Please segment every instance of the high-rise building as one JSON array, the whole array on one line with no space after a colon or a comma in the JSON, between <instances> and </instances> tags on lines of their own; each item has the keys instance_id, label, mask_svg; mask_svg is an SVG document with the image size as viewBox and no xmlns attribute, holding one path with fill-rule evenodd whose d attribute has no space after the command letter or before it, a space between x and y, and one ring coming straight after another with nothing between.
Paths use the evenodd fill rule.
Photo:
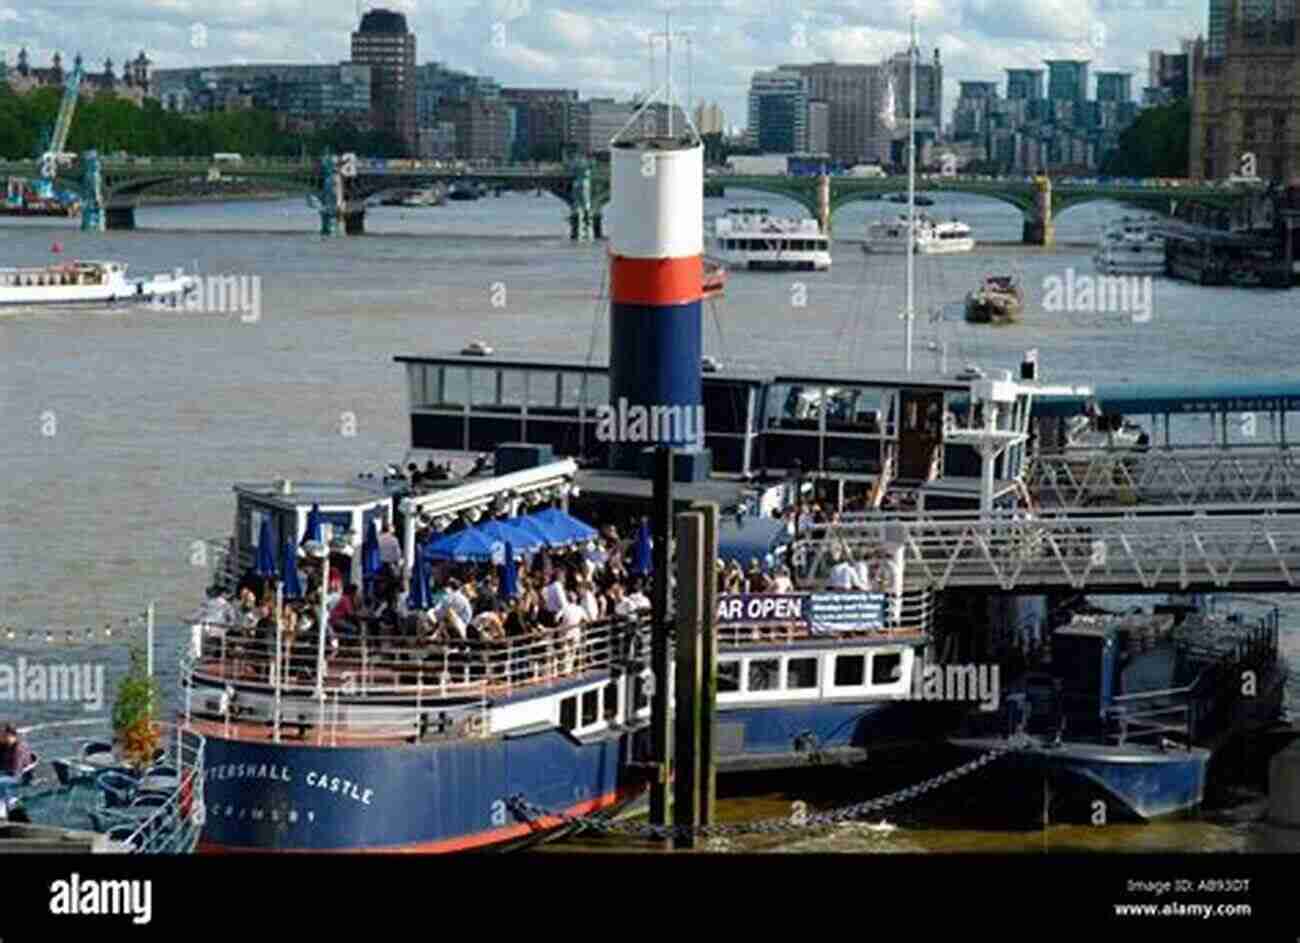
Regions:
<instances>
[{"instance_id":1,"label":"high-rise building","mask_svg":"<svg viewBox=\"0 0 1300 943\"><path fill-rule=\"evenodd\" d=\"M418 149L416 98L416 36L408 30L405 16L401 13L383 9L373 9L363 15L357 31L351 35L351 59L355 64L371 66L371 102L372 122L375 129L386 132L401 140L410 153L414 154Z\"/></svg>"},{"instance_id":2,"label":"high-rise building","mask_svg":"<svg viewBox=\"0 0 1300 943\"><path fill-rule=\"evenodd\" d=\"M697 106L693 117L697 129L700 134L719 134L725 132L725 114L717 103L701 104Z\"/></svg>"},{"instance_id":3,"label":"high-rise building","mask_svg":"<svg viewBox=\"0 0 1300 943\"><path fill-rule=\"evenodd\" d=\"M1037 101L1046 97L1044 93L1044 69L1007 69L1007 86L1006 99L1013 101L1021 100L1030 101Z\"/></svg>"},{"instance_id":4,"label":"high-rise building","mask_svg":"<svg viewBox=\"0 0 1300 943\"><path fill-rule=\"evenodd\" d=\"M454 127L456 157L467 160L505 161L509 157L511 135L510 128L512 108L501 99L475 98L449 102L442 106L441 112Z\"/></svg>"},{"instance_id":5,"label":"high-rise building","mask_svg":"<svg viewBox=\"0 0 1300 943\"><path fill-rule=\"evenodd\" d=\"M765 153L780 154L802 153L807 151L808 80L798 72L782 69L753 73L749 90L748 119L749 143Z\"/></svg>"},{"instance_id":6,"label":"high-rise building","mask_svg":"<svg viewBox=\"0 0 1300 943\"><path fill-rule=\"evenodd\" d=\"M954 112L953 135L956 140L968 140L986 135L990 129L990 121L995 103L999 101L997 83L988 81L961 81L959 97Z\"/></svg>"},{"instance_id":7,"label":"high-rise building","mask_svg":"<svg viewBox=\"0 0 1300 943\"><path fill-rule=\"evenodd\" d=\"M916 66L917 80L916 112L919 126L923 123L937 123L942 114L942 68L939 49L934 49L932 61L927 63L923 58L919 58ZM889 64L894 73L896 120L906 133L905 123L909 114L910 102L910 68L907 52L900 52L890 59Z\"/></svg>"},{"instance_id":8,"label":"high-rise building","mask_svg":"<svg viewBox=\"0 0 1300 943\"><path fill-rule=\"evenodd\" d=\"M512 157L519 160L562 160L568 155L572 142L572 125L579 96L578 90L551 88L502 88L500 95L501 100L511 107L515 113L514 143L511 149Z\"/></svg>"},{"instance_id":9,"label":"high-rise building","mask_svg":"<svg viewBox=\"0 0 1300 943\"><path fill-rule=\"evenodd\" d=\"M1300 16L1300 0L1282 0L1262 13L1259 6L1249 7L1239 0L1228 22L1222 57L1214 57L1207 44L1197 43L1193 55L1192 121L1189 159L1191 176L1201 179L1220 179L1241 171L1244 155L1254 155L1256 175L1285 185L1300 182L1300 38L1296 35Z\"/></svg>"},{"instance_id":10,"label":"high-rise building","mask_svg":"<svg viewBox=\"0 0 1300 943\"><path fill-rule=\"evenodd\" d=\"M1097 88L1096 101L1101 102L1129 102L1133 101L1132 90L1132 73L1121 71L1099 71L1095 73L1097 81Z\"/></svg>"},{"instance_id":11,"label":"high-rise building","mask_svg":"<svg viewBox=\"0 0 1300 943\"><path fill-rule=\"evenodd\" d=\"M842 64L824 62L818 63L780 66L780 72L798 72L808 80L807 99L827 102L828 110L827 150L832 160L848 164L873 163L888 159L893 133L882 123L880 113L887 86L885 68L878 64Z\"/></svg>"},{"instance_id":12,"label":"high-rise building","mask_svg":"<svg viewBox=\"0 0 1300 943\"><path fill-rule=\"evenodd\" d=\"M1181 53L1171 54L1156 50L1149 51L1148 85L1143 92L1143 105L1169 104L1174 101L1187 99L1191 96L1193 73L1191 66L1191 54L1192 40L1183 40Z\"/></svg>"},{"instance_id":13,"label":"high-rise building","mask_svg":"<svg viewBox=\"0 0 1300 943\"><path fill-rule=\"evenodd\" d=\"M809 154L830 154L830 104L821 100L810 100L808 104L807 139L807 147Z\"/></svg>"},{"instance_id":14,"label":"high-rise building","mask_svg":"<svg viewBox=\"0 0 1300 943\"><path fill-rule=\"evenodd\" d=\"M1089 60L1044 60L1048 68L1047 98L1054 101L1066 101L1080 103L1088 101Z\"/></svg>"}]
</instances>

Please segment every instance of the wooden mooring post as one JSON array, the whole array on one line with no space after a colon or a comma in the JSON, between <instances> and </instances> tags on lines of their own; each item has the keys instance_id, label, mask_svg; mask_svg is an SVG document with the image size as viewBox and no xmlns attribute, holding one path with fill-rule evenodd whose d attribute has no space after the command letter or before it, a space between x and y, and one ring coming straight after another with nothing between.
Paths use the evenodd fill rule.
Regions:
<instances>
[{"instance_id":1,"label":"wooden mooring post","mask_svg":"<svg viewBox=\"0 0 1300 943\"><path fill-rule=\"evenodd\" d=\"M669 689L670 659L668 609L669 589L668 572L673 503L672 498L672 474L673 450L666 445L656 449L653 491L653 578L651 660L653 687L651 698L651 738L652 762L655 766L650 787L650 823L663 826L668 824L671 742Z\"/></svg>"},{"instance_id":2,"label":"wooden mooring post","mask_svg":"<svg viewBox=\"0 0 1300 943\"><path fill-rule=\"evenodd\" d=\"M716 721L717 651L716 617L717 609L717 581L715 568L718 557L720 510L715 502L697 502L692 509L701 513L703 518L703 619L700 625L700 728L699 751L701 762L699 825L714 824L716 800L716 751L715 725Z\"/></svg>"},{"instance_id":3,"label":"wooden mooring post","mask_svg":"<svg viewBox=\"0 0 1300 943\"><path fill-rule=\"evenodd\" d=\"M695 828L699 825L701 769L701 709L702 705L701 650L701 628L704 622L704 516L698 512L686 512L676 517L677 553L677 599L675 653L675 692L673 822L689 830L674 837L674 848L692 849L696 846Z\"/></svg>"}]
</instances>

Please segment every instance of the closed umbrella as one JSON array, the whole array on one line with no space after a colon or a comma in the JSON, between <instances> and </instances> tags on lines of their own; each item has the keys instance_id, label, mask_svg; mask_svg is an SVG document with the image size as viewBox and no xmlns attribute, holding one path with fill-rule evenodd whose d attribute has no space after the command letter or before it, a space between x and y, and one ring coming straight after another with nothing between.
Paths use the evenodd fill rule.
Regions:
<instances>
[{"instance_id":1,"label":"closed umbrella","mask_svg":"<svg viewBox=\"0 0 1300 943\"><path fill-rule=\"evenodd\" d=\"M363 592L368 599L373 593L373 586L375 579L382 569L382 563L375 520L367 523L365 536L362 548L362 564Z\"/></svg>"},{"instance_id":2,"label":"closed umbrella","mask_svg":"<svg viewBox=\"0 0 1300 943\"><path fill-rule=\"evenodd\" d=\"M283 598L288 599L296 599L301 598L303 594L298 574L295 549L292 540L285 539L283 547L282 562Z\"/></svg>"},{"instance_id":3,"label":"closed umbrella","mask_svg":"<svg viewBox=\"0 0 1300 943\"><path fill-rule=\"evenodd\" d=\"M631 573L639 575L648 575L653 569L652 542L649 523L643 520L634 543Z\"/></svg>"},{"instance_id":4,"label":"closed umbrella","mask_svg":"<svg viewBox=\"0 0 1300 943\"><path fill-rule=\"evenodd\" d=\"M429 582L429 575L430 565L426 560L427 544L417 550L412 568L410 590L408 597L408 607L412 610L424 610L429 608L431 597Z\"/></svg>"},{"instance_id":5,"label":"closed umbrella","mask_svg":"<svg viewBox=\"0 0 1300 943\"><path fill-rule=\"evenodd\" d=\"M518 578L517 567L514 557L514 548L512 542L505 542L504 547L504 561L500 568L500 583L502 596L507 599L514 598L518 593Z\"/></svg>"},{"instance_id":6,"label":"closed umbrella","mask_svg":"<svg viewBox=\"0 0 1300 943\"><path fill-rule=\"evenodd\" d=\"M307 518L303 540L303 544L309 541L321 542L323 539L323 532L321 515L319 504L315 503L312 507Z\"/></svg>"},{"instance_id":7,"label":"closed umbrella","mask_svg":"<svg viewBox=\"0 0 1300 943\"><path fill-rule=\"evenodd\" d=\"M276 574L274 539L270 518L265 516L262 522L257 549L256 557L255 570L258 576L273 578Z\"/></svg>"}]
</instances>

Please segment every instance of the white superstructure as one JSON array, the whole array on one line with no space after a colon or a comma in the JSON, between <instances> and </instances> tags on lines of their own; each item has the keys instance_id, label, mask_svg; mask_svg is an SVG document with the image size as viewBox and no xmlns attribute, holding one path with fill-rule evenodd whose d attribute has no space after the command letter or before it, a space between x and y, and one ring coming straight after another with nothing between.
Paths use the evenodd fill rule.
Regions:
<instances>
[{"instance_id":1,"label":"white superstructure","mask_svg":"<svg viewBox=\"0 0 1300 943\"><path fill-rule=\"evenodd\" d=\"M1156 228L1159 221L1156 216L1143 217L1125 217L1114 221L1106 227L1094 258L1094 263L1098 271L1107 274L1152 274L1164 272L1166 263L1165 240Z\"/></svg>"},{"instance_id":2,"label":"white superstructure","mask_svg":"<svg viewBox=\"0 0 1300 943\"><path fill-rule=\"evenodd\" d=\"M822 233L816 220L809 218L774 217L764 208L735 208L715 220L711 254L733 268L829 270L831 262L829 237Z\"/></svg>"},{"instance_id":3,"label":"white superstructure","mask_svg":"<svg viewBox=\"0 0 1300 943\"><path fill-rule=\"evenodd\" d=\"M923 254L947 254L969 252L976 246L969 225L956 220L939 222L923 214L917 216L912 230L914 251ZM864 251L874 253L906 253L909 227L907 214L900 214L893 217L882 218L868 225Z\"/></svg>"},{"instance_id":4,"label":"white superstructure","mask_svg":"<svg viewBox=\"0 0 1300 943\"><path fill-rule=\"evenodd\" d=\"M147 279L128 279L126 263L111 261L75 261L38 267L0 269L0 306L106 304L118 301L145 301L157 298L182 298L197 288L197 280L180 272L159 274Z\"/></svg>"}]
</instances>

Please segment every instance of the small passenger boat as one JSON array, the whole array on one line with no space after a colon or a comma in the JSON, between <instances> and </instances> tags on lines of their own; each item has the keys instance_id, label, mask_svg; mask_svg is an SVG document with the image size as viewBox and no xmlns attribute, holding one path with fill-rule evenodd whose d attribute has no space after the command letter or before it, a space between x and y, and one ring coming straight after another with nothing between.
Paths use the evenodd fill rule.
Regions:
<instances>
[{"instance_id":1,"label":"small passenger boat","mask_svg":"<svg viewBox=\"0 0 1300 943\"><path fill-rule=\"evenodd\" d=\"M115 261L76 261L37 267L0 269L0 306L107 304L119 301L142 301L183 298L198 289L198 280L179 271L155 275L146 279L132 279L127 276L127 264Z\"/></svg>"}]
</instances>

